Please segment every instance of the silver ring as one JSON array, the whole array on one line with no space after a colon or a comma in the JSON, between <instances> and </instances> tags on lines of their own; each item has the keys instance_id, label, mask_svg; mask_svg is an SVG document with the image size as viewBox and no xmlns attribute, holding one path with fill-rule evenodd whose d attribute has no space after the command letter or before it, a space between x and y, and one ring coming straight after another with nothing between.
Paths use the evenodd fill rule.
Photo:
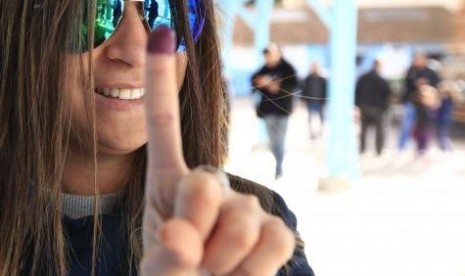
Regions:
<instances>
[{"instance_id":1,"label":"silver ring","mask_svg":"<svg viewBox=\"0 0 465 276\"><path fill-rule=\"evenodd\" d=\"M206 165L202 165L195 168L194 171L201 172L206 172L212 174L218 178L220 184L225 191L230 189L230 184L229 179L226 173L221 169L212 166Z\"/></svg>"}]
</instances>

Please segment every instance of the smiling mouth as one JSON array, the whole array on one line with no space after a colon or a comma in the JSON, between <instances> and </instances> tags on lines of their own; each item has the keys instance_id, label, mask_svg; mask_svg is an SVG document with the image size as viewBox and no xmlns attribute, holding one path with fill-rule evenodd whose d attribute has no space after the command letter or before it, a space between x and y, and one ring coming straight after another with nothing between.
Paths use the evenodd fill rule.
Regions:
<instances>
[{"instance_id":1,"label":"smiling mouth","mask_svg":"<svg viewBox=\"0 0 465 276\"><path fill-rule=\"evenodd\" d=\"M118 99L123 100L137 100L142 98L145 94L145 88L128 89L126 88L96 88L95 91L99 94L106 97Z\"/></svg>"}]
</instances>

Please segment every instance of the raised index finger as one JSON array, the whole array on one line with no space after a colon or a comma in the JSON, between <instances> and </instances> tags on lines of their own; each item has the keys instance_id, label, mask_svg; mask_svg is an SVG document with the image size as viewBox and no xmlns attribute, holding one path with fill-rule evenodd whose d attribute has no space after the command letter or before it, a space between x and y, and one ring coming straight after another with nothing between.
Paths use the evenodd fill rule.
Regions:
<instances>
[{"instance_id":1,"label":"raised index finger","mask_svg":"<svg viewBox=\"0 0 465 276\"><path fill-rule=\"evenodd\" d=\"M181 137L178 93L176 80L175 45L175 35L173 31L166 27L158 27L150 36L148 44L148 52L146 64L146 75L145 79L147 92L145 98L145 103L148 137L148 156L149 164L148 171L150 178L158 184L163 184L158 182L166 178L167 174L172 174L180 176L186 171L186 166L183 158L182 149L182 141Z\"/></svg>"}]
</instances>

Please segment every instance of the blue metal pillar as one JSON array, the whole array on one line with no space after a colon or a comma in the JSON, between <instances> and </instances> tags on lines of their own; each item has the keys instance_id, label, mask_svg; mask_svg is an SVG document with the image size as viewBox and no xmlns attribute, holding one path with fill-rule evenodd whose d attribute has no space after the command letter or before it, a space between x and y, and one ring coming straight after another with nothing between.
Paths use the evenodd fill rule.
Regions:
<instances>
[{"instance_id":1,"label":"blue metal pillar","mask_svg":"<svg viewBox=\"0 0 465 276\"><path fill-rule=\"evenodd\" d=\"M332 4L331 21L331 39L330 43L331 55L331 73L328 114L329 125L328 172L330 177L355 179L359 176L358 157L358 153L353 120L356 74L357 23L357 9L356 0L333 0Z\"/></svg>"},{"instance_id":2,"label":"blue metal pillar","mask_svg":"<svg viewBox=\"0 0 465 276\"><path fill-rule=\"evenodd\" d=\"M256 0L256 16L255 21L256 19L255 32L255 43L254 43L257 54L261 55L262 50L270 43L270 19L274 4L274 0Z\"/></svg>"},{"instance_id":3,"label":"blue metal pillar","mask_svg":"<svg viewBox=\"0 0 465 276\"><path fill-rule=\"evenodd\" d=\"M224 16L224 25L221 31L222 39L224 43L223 46L223 58L225 69L225 73L228 77L230 73L229 63L230 55L233 45L234 28L236 16L240 16L248 26L254 33L254 47L256 54L257 64L261 64L263 60L261 53L264 48L270 43L270 28L269 23L274 4L274 0L256 0L255 12L252 12L245 8L246 0L217 0L217 3L220 8L222 13Z\"/></svg>"},{"instance_id":4,"label":"blue metal pillar","mask_svg":"<svg viewBox=\"0 0 465 276\"><path fill-rule=\"evenodd\" d=\"M251 12L244 7L246 0L216 0L224 16L224 27L222 28L223 48L223 59L225 63L225 67L228 68L229 58L229 54L233 46L234 26L236 16L240 16L244 21L254 32L254 46L257 56L257 65L262 61L261 54L262 50L270 43L270 19L274 4L274 0L256 0L255 12Z\"/></svg>"},{"instance_id":5,"label":"blue metal pillar","mask_svg":"<svg viewBox=\"0 0 465 276\"><path fill-rule=\"evenodd\" d=\"M323 23L326 27L330 28L331 23L331 19L330 17L331 15L329 10L326 6L322 1L323 0L307 0L308 5L312 6L313 10L318 14L318 16Z\"/></svg>"},{"instance_id":6,"label":"blue metal pillar","mask_svg":"<svg viewBox=\"0 0 465 276\"><path fill-rule=\"evenodd\" d=\"M217 3L220 8L221 12L223 16L223 27L221 30L220 35L223 42L222 49L222 57L224 64L224 74L229 78L231 73L230 64L230 54L232 50L233 46L233 40L235 23L235 19L240 9L243 4L244 0L240 1L238 0L234 1L228 0L217 0Z\"/></svg>"},{"instance_id":7,"label":"blue metal pillar","mask_svg":"<svg viewBox=\"0 0 465 276\"><path fill-rule=\"evenodd\" d=\"M328 179L332 179L352 181L356 180L359 176L358 148L356 141L353 119L353 113L355 92L356 74L357 25L357 9L356 0L333 0L330 7L326 7L321 0L307 0L307 3L311 5L326 25L330 34L330 52L331 59L329 87L328 116L329 141L327 152L327 159Z\"/></svg>"},{"instance_id":8,"label":"blue metal pillar","mask_svg":"<svg viewBox=\"0 0 465 276\"><path fill-rule=\"evenodd\" d=\"M236 16L240 16L252 31L254 31L254 46L257 66L263 63L262 50L270 43L270 18L274 4L274 0L257 0L254 13L244 7L246 0L217 0L217 3L225 17L224 22L224 26L222 30L223 40L224 41L222 54L224 65L224 74L229 83L232 72L230 56L233 46L234 25ZM263 121L259 120L258 124L259 134L259 143L266 144L267 140L266 128Z\"/></svg>"},{"instance_id":9,"label":"blue metal pillar","mask_svg":"<svg viewBox=\"0 0 465 276\"><path fill-rule=\"evenodd\" d=\"M274 0L256 0L255 28L254 37L255 38L254 43L255 50L257 63L259 65L263 64L264 58L262 52L265 47L270 43L270 19L274 4ZM268 144L268 137L266 127L264 120L259 119L258 123L259 135L259 144ZM254 101L259 101L260 99L258 96Z\"/></svg>"}]
</instances>

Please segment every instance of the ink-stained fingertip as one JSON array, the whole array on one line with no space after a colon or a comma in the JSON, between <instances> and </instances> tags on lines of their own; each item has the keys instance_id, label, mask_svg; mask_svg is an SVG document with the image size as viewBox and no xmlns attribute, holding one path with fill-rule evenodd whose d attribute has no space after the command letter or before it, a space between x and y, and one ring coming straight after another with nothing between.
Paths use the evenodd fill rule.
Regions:
<instances>
[{"instance_id":1,"label":"ink-stained fingertip","mask_svg":"<svg viewBox=\"0 0 465 276\"><path fill-rule=\"evenodd\" d=\"M151 33L149 37L147 49L148 53L155 54L167 54L169 55L174 53L176 47L175 38L175 34L173 30L168 27L164 26L158 27Z\"/></svg>"}]
</instances>

